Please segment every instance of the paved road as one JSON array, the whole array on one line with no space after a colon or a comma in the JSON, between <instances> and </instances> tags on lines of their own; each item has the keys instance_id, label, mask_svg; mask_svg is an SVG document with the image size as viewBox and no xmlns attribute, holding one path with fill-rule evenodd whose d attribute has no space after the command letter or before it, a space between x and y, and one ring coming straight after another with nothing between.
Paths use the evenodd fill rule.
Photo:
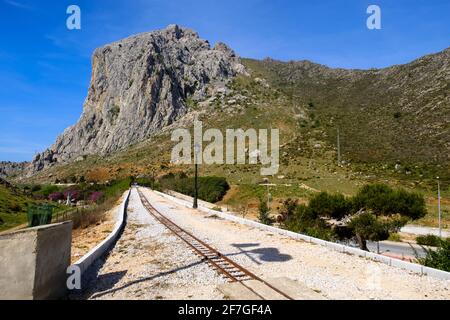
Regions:
<instances>
[{"instance_id":1,"label":"paved road","mask_svg":"<svg viewBox=\"0 0 450 320\"><path fill-rule=\"evenodd\" d=\"M426 254L425 250L420 246L413 244L414 250L408 243L400 243L388 241L380 242L380 253L392 253L405 256L414 257L416 256L414 249L418 252L416 253L421 257L425 256ZM377 252L377 242L369 242L368 247L371 252Z\"/></svg>"},{"instance_id":2,"label":"paved road","mask_svg":"<svg viewBox=\"0 0 450 320\"><path fill-rule=\"evenodd\" d=\"M430 234L438 236L439 234L439 230L438 228L434 228L422 226L411 225L407 225L400 230L401 232L413 234L418 235L426 235ZM450 237L450 230L444 229L442 231L442 236L445 237Z\"/></svg>"}]
</instances>

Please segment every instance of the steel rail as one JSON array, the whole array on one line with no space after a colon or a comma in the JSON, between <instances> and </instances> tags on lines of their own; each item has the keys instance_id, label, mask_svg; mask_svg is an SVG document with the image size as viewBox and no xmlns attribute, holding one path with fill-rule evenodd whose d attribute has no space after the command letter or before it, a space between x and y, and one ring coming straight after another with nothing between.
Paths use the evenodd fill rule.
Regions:
<instances>
[{"instance_id":1,"label":"steel rail","mask_svg":"<svg viewBox=\"0 0 450 320\"><path fill-rule=\"evenodd\" d=\"M238 282L253 292L265 301L265 298L243 283L243 281L250 280L257 280L284 297L289 300L294 300L294 299L269 283L255 275L255 274L236 263L203 241L199 239L189 232L179 226L169 219L153 206L139 188L137 188L138 193L142 203L149 213L158 221L165 226L190 247L201 257L214 268L224 275L232 282Z\"/></svg>"}]
</instances>

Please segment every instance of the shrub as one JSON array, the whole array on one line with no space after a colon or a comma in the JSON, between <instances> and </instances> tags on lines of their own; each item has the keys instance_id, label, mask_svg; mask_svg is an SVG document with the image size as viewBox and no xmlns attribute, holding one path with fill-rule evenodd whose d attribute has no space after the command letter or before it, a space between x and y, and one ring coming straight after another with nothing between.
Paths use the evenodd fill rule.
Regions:
<instances>
[{"instance_id":1,"label":"shrub","mask_svg":"<svg viewBox=\"0 0 450 320\"><path fill-rule=\"evenodd\" d=\"M389 236L389 230L390 224L387 222L379 220L376 216L370 213L365 212L365 213L358 215L351 219L350 224L349 222L348 227L352 229L356 235L364 239L375 241L379 241L386 240Z\"/></svg>"},{"instance_id":2,"label":"shrub","mask_svg":"<svg viewBox=\"0 0 450 320\"><path fill-rule=\"evenodd\" d=\"M450 272L450 239L444 240L439 240L439 244L437 250L429 249L425 249L427 254L424 258L418 258L418 262L428 267L439 269L445 271Z\"/></svg>"},{"instance_id":3,"label":"shrub","mask_svg":"<svg viewBox=\"0 0 450 320\"><path fill-rule=\"evenodd\" d=\"M55 192L51 193L48 197L49 200L55 202L61 200L63 200L65 198L63 193L61 192Z\"/></svg>"},{"instance_id":4,"label":"shrub","mask_svg":"<svg viewBox=\"0 0 450 320\"><path fill-rule=\"evenodd\" d=\"M393 116L394 116L395 119L399 119L402 115L402 113L400 112L395 112Z\"/></svg>"},{"instance_id":5,"label":"shrub","mask_svg":"<svg viewBox=\"0 0 450 320\"><path fill-rule=\"evenodd\" d=\"M293 219L295 218L295 212L298 206L298 201L289 198L285 200L277 218L277 222L282 223L288 223Z\"/></svg>"},{"instance_id":6,"label":"shrub","mask_svg":"<svg viewBox=\"0 0 450 320\"><path fill-rule=\"evenodd\" d=\"M418 219L426 214L425 202L423 196L402 190L394 190L388 186L380 184L365 185L353 198L347 198L340 194L332 195L325 192L314 195L310 201L308 206L298 205L291 200L285 202L278 218L283 227L295 232L299 232L324 239L356 239L361 249L367 250L366 240L379 241L388 239L390 234L397 231L411 219ZM338 220L338 224L330 219Z\"/></svg>"},{"instance_id":7,"label":"shrub","mask_svg":"<svg viewBox=\"0 0 450 320\"><path fill-rule=\"evenodd\" d=\"M259 205L259 213L258 220L262 223L268 225L272 225L274 221L273 220L270 216L269 213L269 209L267 205L266 201L265 201L261 199Z\"/></svg>"},{"instance_id":8,"label":"shrub","mask_svg":"<svg viewBox=\"0 0 450 320\"><path fill-rule=\"evenodd\" d=\"M284 206L282 210L286 210L286 209L290 212L287 219L281 222L282 227L288 230L299 233L305 234L309 236L316 237L325 240L331 240L334 236L333 230L328 226L326 222L319 218L306 206L302 204L297 204L292 213L292 208L293 204L292 201L288 201Z\"/></svg>"},{"instance_id":9,"label":"shrub","mask_svg":"<svg viewBox=\"0 0 450 320\"><path fill-rule=\"evenodd\" d=\"M224 177L218 177L211 176L209 177L198 177L198 198L208 202L214 203L222 200L226 193L230 188L228 183ZM188 195L193 197L195 193L194 178L192 177L187 177L183 174L176 175L170 174L161 179L161 185L164 189L168 189Z\"/></svg>"},{"instance_id":10,"label":"shrub","mask_svg":"<svg viewBox=\"0 0 450 320\"><path fill-rule=\"evenodd\" d=\"M155 181L154 179L147 177L143 177L135 180L135 181L138 185L150 188L154 190L156 190L160 191L161 189L161 187L158 181Z\"/></svg>"},{"instance_id":11,"label":"shrub","mask_svg":"<svg viewBox=\"0 0 450 320\"><path fill-rule=\"evenodd\" d=\"M99 203L104 197L104 193L100 191L94 191L89 197L89 201L90 201L94 203Z\"/></svg>"},{"instance_id":12,"label":"shrub","mask_svg":"<svg viewBox=\"0 0 450 320\"><path fill-rule=\"evenodd\" d=\"M22 211L22 209L21 205L15 202L13 203L11 203L10 208L11 211L14 212L18 212Z\"/></svg>"},{"instance_id":13,"label":"shrub","mask_svg":"<svg viewBox=\"0 0 450 320\"><path fill-rule=\"evenodd\" d=\"M321 192L313 197L310 201L309 205L309 209L314 217L323 216L331 218L340 219L351 212L352 205L350 201L348 200L341 194L331 195L325 192Z\"/></svg>"},{"instance_id":14,"label":"shrub","mask_svg":"<svg viewBox=\"0 0 450 320\"><path fill-rule=\"evenodd\" d=\"M392 215L399 214L415 220L424 217L426 214L426 210L425 201L423 196L415 193L411 193L404 190L394 190L388 186L381 184L365 185L353 199L353 205L355 213L361 209L369 210L376 215Z\"/></svg>"},{"instance_id":15,"label":"shrub","mask_svg":"<svg viewBox=\"0 0 450 320\"><path fill-rule=\"evenodd\" d=\"M37 193L44 196L44 198L48 198L49 195L54 192L56 192L60 189L56 186L54 185L46 185L41 188L41 190Z\"/></svg>"},{"instance_id":16,"label":"shrub","mask_svg":"<svg viewBox=\"0 0 450 320\"><path fill-rule=\"evenodd\" d=\"M333 227L333 234L336 239L341 240L351 239L355 237L355 235L352 229L347 226L343 226L339 225Z\"/></svg>"},{"instance_id":17,"label":"shrub","mask_svg":"<svg viewBox=\"0 0 450 320\"><path fill-rule=\"evenodd\" d=\"M397 233L393 233L389 235L388 240L391 241L396 242L400 242L402 241L400 235Z\"/></svg>"},{"instance_id":18,"label":"shrub","mask_svg":"<svg viewBox=\"0 0 450 320\"><path fill-rule=\"evenodd\" d=\"M67 199L70 195L70 199L76 201L81 200L81 193L77 190L65 190L63 194L65 199Z\"/></svg>"},{"instance_id":19,"label":"shrub","mask_svg":"<svg viewBox=\"0 0 450 320\"><path fill-rule=\"evenodd\" d=\"M106 198L115 197L122 195L125 191L129 189L132 183L133 179L130 177L119 180L116 180L108 184L104 189L104 194Z\"/></svg>"},{"instance_id":20,"label":"shrub","mask_svg":"<svg viewBox=\"0 0 450 320\"><path fill-rule=\"evenodd\" d=\"M430 235L418 236L417 235L416 240L417 244L421 245L432 246L436 247L439 246L441 239L437 236L429 234Z\"/></svg>"},{"instance_id":21,"label":"shrub","mask_svg":"<svg viewBox=\"0 0 450 320\"><path fill-rule=\"evenodd\" d=\"M46 198L44 195L40 194L34 194L33 197L34 200L45 200Z\"/></svg>"}]
</instances>

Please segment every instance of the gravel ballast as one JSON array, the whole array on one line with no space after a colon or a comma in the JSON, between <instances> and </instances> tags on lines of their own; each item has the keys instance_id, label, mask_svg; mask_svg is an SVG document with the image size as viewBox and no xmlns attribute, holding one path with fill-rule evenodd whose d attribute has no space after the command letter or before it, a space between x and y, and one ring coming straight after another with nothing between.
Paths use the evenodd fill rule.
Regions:
<instances>
[{"instance_id":1,"label":"gravel ballast","mask_svg":"<svg viewBox=\"0 0 450 320\"><path fill-rule=\"evenodd\" d=\"M152 217L143 206L135 188L131 193L128 210L127 224L122 235L108 256L96 262L94 266L89 270L87 276L90 280L86 284L82 294L71 296L72 299L189 299L224 299L223 295L217 290L217 286L227 282L223 277L219 275L191 251L187 245Z\"/></svg>"},{"instance_id":2,"label":"gravel ballast","mask_svg":"<svg viewBox=\"0 0 450 320\"><path fill-rule=\"evenodd\" d=\"M334 251L322 246L312 244L242 225L173 203L148 189L142 189L149 200L156 208L170 219L256 274L262 278L287 277L298 281L329 299L450 299L449 289L450 281L412 273L405 270L355 256Z\"/></svg>"}]
</instances>

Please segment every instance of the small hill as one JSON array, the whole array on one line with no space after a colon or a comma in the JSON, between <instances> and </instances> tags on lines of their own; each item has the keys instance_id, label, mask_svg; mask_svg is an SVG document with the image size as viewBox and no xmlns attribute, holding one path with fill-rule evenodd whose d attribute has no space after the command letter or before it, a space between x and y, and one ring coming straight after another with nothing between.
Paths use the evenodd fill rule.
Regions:
<instances>
[{"instance_id":1,"label":"small hill","mask_svg":"<svg viewBox=\"0 0 450 320\"><path fill-rule=\"evenodd\" d=\"M28 204L34 201L28 197L9 183L4 180L0 178L0 231L12 228L23 223L27 222L26 212Z\"/></svg>"}]
</instances>

